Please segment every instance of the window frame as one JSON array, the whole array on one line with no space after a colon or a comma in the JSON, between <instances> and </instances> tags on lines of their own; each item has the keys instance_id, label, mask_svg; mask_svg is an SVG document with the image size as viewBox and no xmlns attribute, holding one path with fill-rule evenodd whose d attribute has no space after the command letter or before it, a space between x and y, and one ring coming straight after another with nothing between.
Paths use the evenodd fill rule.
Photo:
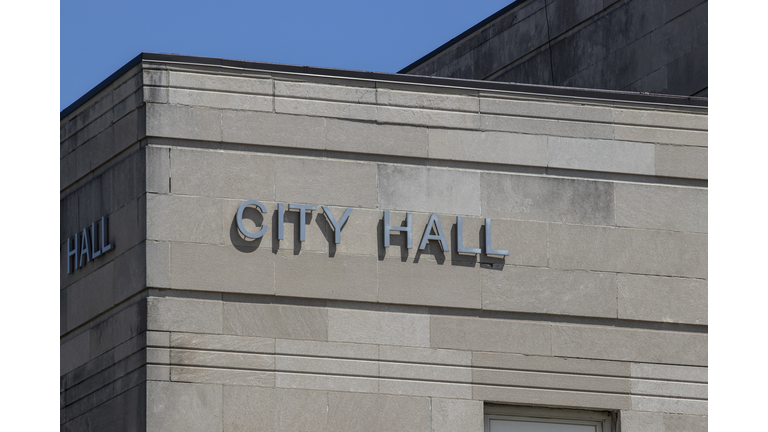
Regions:
<instances>
[{"instance_id":1,"label":"window frame","mask_svg":"<svg viewBox=\"0 0 768 432\"><path fill-rule=\"evenodd\" d=\"M596 411L573 409L517 406L486 403L484 407L484 432L490 432L490 420L508 420L529 421L545 423L583 425L595 425L598 432L614 432L616 413L611 411Z\"/></svg>"}]
</instances>

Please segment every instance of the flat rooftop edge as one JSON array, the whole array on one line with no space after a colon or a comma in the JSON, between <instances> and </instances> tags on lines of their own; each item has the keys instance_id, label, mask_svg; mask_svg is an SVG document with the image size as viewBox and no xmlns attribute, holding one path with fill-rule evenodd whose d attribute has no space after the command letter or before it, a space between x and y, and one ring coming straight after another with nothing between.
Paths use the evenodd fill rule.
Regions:
<instances>
[{"instance_id":1,"label":"flat rooftop edge","mask_svg":"<svg viewBox=\"0 0 768 432\"><path fill-rule=\"evenodd\" d=\"M59 113L62 120L129 70L144 61L154 61L180 64L214 66L275 72L303 74L330 77L349 78L402 83L455 87L469 89L506 91L544 95L636 102L699 107L708 107L708 98L610 90L580 88L462 79L402 74L292 65L172 54L141 53Z\"/></svg>"}]
</instances>

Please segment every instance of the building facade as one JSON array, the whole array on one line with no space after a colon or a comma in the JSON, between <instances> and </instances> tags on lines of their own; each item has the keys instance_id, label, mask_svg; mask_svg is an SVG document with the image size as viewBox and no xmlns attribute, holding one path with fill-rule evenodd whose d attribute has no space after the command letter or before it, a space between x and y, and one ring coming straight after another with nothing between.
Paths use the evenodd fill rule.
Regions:
<instances>
[{"instance_id":1,"label":"building facade","mask_svg":"<svg viewBox=\"0 0 768 432\"><path fill-rule=\"evenodd\" d=\"M554 430L649 431L701 431L707 428L707 101L698 99L300 67L143 53L61 114L61 426L65 431L496 431L531 423Z\"/></svg>"}]
</instances>

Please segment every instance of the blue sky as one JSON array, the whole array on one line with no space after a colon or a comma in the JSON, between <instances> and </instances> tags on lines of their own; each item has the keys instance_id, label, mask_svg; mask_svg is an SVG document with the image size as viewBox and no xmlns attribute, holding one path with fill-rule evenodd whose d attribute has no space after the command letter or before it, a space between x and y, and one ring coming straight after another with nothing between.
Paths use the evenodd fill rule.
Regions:
<instances>
[{"instance_id":1,"label":"blue sky","mask_svg":"<svg viewBox=\"0 0 768 432\"><path fill-rule=\"evenodd\" d=\"M278 2L221 0L217 2L193 0L184 1L140 0L125 2L85 0L61 0L60 5L60 110L65 108L141 52L155 52L383 72L396 72L512 2L508 0L463 1L457 0L392 0L380 2L342 0L328 1L286 1Z\"/></svg>"}]
</instances>

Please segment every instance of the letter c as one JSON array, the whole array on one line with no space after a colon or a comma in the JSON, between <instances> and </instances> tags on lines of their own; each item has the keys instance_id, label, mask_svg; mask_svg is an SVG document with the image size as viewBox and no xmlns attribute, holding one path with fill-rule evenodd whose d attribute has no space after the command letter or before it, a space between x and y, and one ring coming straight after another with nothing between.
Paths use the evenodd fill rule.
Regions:
<instances>
[{"instance_id":1,"label":"letter c","mask_svg":"<svg viewBox=\"0 0 768 432\"><path fill-rule=\"evenodd\" d=\"M267 231L268 225L264 224L260 230L255 234L250 232L246 230L243 224L243 213L246 207L250 205L253 205L260 209L263 214L266 214L266 207L260 202L256 200L249 200L243 202L239 207L237 212L236 219L237 225L240 232L246 237L252 239L257 239L262 237L265 233Z\"/></svg>"}]
</instances>

